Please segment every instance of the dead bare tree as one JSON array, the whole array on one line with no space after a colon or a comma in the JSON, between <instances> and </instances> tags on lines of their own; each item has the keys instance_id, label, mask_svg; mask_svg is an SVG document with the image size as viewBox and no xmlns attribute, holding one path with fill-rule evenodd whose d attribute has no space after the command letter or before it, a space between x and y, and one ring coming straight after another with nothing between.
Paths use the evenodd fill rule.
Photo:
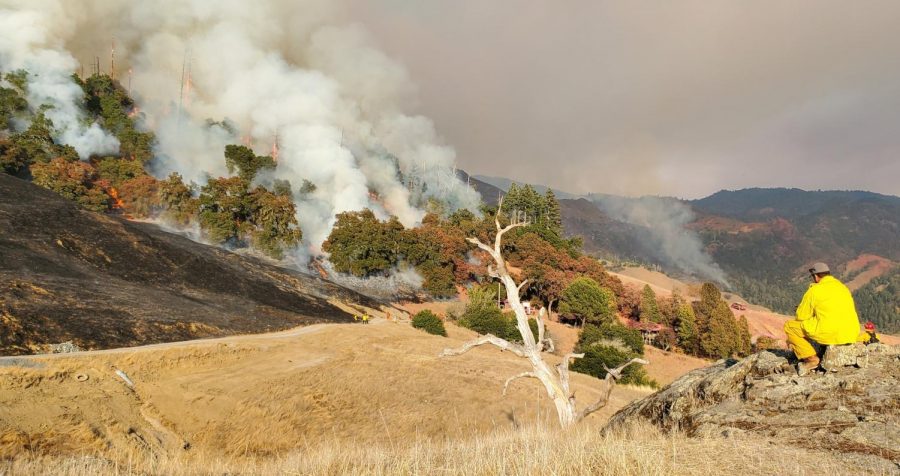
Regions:
<instances>
[{"instance_id":1,"label":"dead bare tree","mask_svg":"<svg viewBox=\"0 0 900 476\"><path fill-rule=\"evenodd\" d=\"M513 375L505 381L503 388L504 396L511 382L521 378L535 378L541 382L556 408L560 425L566 427L571 426L607 404L614 385L624 369L631 364L649 364L646 360L635 358L614 369L607 369L604 392L597 401L578 411L574 394L570 389L569 380L569 362L575 358L583 358L584 354L571 353L564 356L554 370L543 358L545 326L543 321L544 313L543 308L537 318L538 335L536 340L529 326L526 311L520 299L520 293L527 283L527 279L517 284L510 274L501 252L501 241L504 234L513 229L528 224L523 222L514 223L502 228L499 219L502 208L502 198L494 221L497 230L492 247L473 237L467 240L490 255L495 265L488 265L488 273L502 282L506 289L508 302L515 312L517 328L523 340L521 345L512 343L504 339L488 334L471 341L456 349L445 349L439 356L444 357L460 355L478 346L492 344L504 351L509 351L518 356L527 359L532 366L532 370Z\"/></svg>"}]
</instances>

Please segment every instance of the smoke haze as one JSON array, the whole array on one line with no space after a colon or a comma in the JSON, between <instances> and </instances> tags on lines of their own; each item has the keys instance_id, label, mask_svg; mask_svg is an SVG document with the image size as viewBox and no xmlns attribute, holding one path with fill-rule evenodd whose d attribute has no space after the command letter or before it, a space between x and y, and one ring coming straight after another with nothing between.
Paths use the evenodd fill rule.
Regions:
<instances>
[{"instance_id":1,"label":"smoke haze","mask_svg":"<svg viewBox=\"0 0 900 476\"><path fill-rule=\"evenodd\" d=\"M863 189L900 196L900 136L895 131L900 118L900 2L885 0L850 2L839 0L752 1L580 0L557 2L533 0L420 0L413 2L381 0L351 0L353 18L363 21L387 52L403 61L415 77L425 109L459 151L462 169L549 186L579 194L598 192L633 196L658 195L698 198L722 189L783 186L810 189Z\"/></svg>"},{"instance_id":2,"label":"smoke haze","mask_svg":"<svg viewBox=\"0 0 900 476\"><path fill-rule=\"evenodd\" d=\"M630 198L604 195L589 197L597 206L613 219L640 227L646 234L638 233L635 238L643 241L646 249L656 251L658 259L665 264L697 277L711 280L729 287L726 274L704 250L702 242L696 233L685 227L696 218L688 205L675 199L649 196L637 198Z\"/></svg>"}]
</instances>

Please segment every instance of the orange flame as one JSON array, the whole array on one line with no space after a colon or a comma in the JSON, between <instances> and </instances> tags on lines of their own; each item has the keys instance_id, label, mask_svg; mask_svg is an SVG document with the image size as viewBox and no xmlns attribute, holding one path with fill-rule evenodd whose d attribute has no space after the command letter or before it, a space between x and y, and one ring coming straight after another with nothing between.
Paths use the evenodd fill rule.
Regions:
<instances>
[{"instance_id":1,"label":"orange flame","mask_svg":"<svg viewBox=\"0 0 900 476\"><path fill-rule=\"evenodd\" d=\"M279 153L279 150L277 142L274 142L272 148L271 155L274 160L277 161Z\"/></svg>"},{"instance_id":2,"label":"orange flame","mask_svg":"<svg viewBox=\"0 0 900 476\"><path fill-rule=\"evenodd\" d=\"M107 190L108 195L110 196L113 201L112 206L112 210L120 210L124 208L124 202L120 199L118 191L115 187L109 187Z\"/></svg>"},{"instance_id":3,"label":"orange flame","mask_svg":"<svg viewBox=\"0 0 900 476\"><path fill-rule=\"evenodd\" d=\"M133 118L142 111L140 109L138 106L134 106L130 112L126 115L130 118Z\"/></svg>"}]
</instances>

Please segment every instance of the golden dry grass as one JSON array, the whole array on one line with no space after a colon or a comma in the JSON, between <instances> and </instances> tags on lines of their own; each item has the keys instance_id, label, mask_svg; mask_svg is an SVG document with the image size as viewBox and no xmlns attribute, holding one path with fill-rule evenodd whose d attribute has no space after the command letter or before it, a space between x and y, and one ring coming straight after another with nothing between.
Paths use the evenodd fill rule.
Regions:
<instances>
[{"instance_id":1,"label":"golden dry grass","mask_svg":"<svg viewBox=\"0 0 900 476\"><path fill-rule=\"evenodd\" d=\"M840 474L883 474L865 472L851 461L840 459L827 453L777 445L755 436L739 435L728 438L689 438L676 434L664 434L648 424L636 423L623 430L603 435L586 425L569 431L547 430L534 426L518 430L502 430L478 436L441 441L417 440L403 444L395 441L373 446L346 446L333 441L325 441L300 447L282 455L259 459L247 457L214 457L207 454L187 452L178 457L151 458L143 455L124 456L118 463L94 456L43 457L24 455L15 460L0 463L0 474L85 476L99 474L126 475L141 474L194 475L218 474L377 475L694 475L781 474L799 475Z\"/></svg>"},{"instance_id":2,"label":"golden dry grass","mask_svg":"<svg viewBox=\"0 0 900 476\"><path fill-rule=\"evenodd\" d=\"M663 434L649 425L638 424L620 432L601 437L600 428L614 410L649 393L648 389L618 386L610 405L567 433L557 429L549 402L536 383L527 380L514 385L506 397L499 394L503 379L522 370L522 359L485 347L453 359L437 359L439 351L473 337L469 331L450 326L450 338L435 337L402 324L379 322L369 325L335 325L310 327L290 332L40 359L43 368L0 367L0 475L170 474L174 475L241 474L366 475L463 474L561 475L598 474L848 474L859 470L829 454L771 444L758 436L743 435L731 438L694 438ZM574 373L573 385L583 403L595 399L601 387L596 379ZM112 371L123 368L137 384L133 392Z\"/></svg>"}]
</instances>

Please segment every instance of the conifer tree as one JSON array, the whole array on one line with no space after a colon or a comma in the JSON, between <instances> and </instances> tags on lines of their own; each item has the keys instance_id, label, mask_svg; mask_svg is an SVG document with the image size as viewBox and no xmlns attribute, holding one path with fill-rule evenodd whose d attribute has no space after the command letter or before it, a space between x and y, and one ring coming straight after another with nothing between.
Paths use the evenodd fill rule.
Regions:
<instances>
[{"instance_id":1,"label":"conifer tree","mask_svg":"<svg viewBox=\"0 0 900 476\"><path fill-rule=\"evenodd\" d=\"M522 194L520 188L516 183L512 183L503 199L504 210L509 214L510 221L515 223L520 221L518 215L522 210Z\"/></svg>"},{"instance_id":2,"label":"conifer tree","mask_svg":"<svg viewBox=\"0 0 900 476\"><path fill-rule=\"evenodd\" d=\"M640 318L641 321L658 323L662 321L662 314L659 307L655 293L649 285L645 285L642 292Z\"/></svg>"},{"instance_id":3,"label":"conifer tree","mask_svg":"<svg viewBox=\"0 0 900 476\"><path fill-rule=\"evenodd\" d=\"M530 184L526 184L522 190L522 208L529 223L538 223L540 218L540 213L543 209L543 197L535 191L535 190Z\"/></svg>"},{"instance_id":4,"label":"conifer tree","mask_svg":"<svg viewBox=\"0 0 900 476\"><path fill-rule=\"evenodd\" d=\"M736 322L726 303L724 301L711 312L713 313L709 316L708 327L705 332L701 335L700 344L702 354L709 357L718 358L727 358L739 352L738 344L739 338L739 333Z\"/></svg>"},{"instance_id":5,"label":"conifer tree","mask_svg":"<svg viewBox=\"0 0 900 476\"><path fill-rule=\"evenodd\" d=\"M563 233L561 212L560 205L552 190L548 188L544 198L545 206L545 223L550 230L561 236Z\"/></svg>"},{"instance_id":6,"label":"conifer tree","mask_svg":"<svg viewBox=\"0 0 900 476\"><path fill-rule=\"evenodd\" d=\"M737 321L727 303L722 299L721 294L717 287L711 283L703 283L700 293L701 300L696 304L695 311L699 333L699 341L700 353L705 356L723 358L738 354L742 351L741 332Z\"/></svg>"},{"instance_id":7,"label":"conifer tree","mask_svg":"<svg viewBox=\"0 0 900 476\"><path fill-rule=\"evenodd\" d=\"M696 303L696 315L698 324L701 331L707 327L708 321L721 300L721 293L714 284L708 282L701 285L700 296L700 301Z\"/></svg>"},{"instance_id":8,"label":"conifer tree","mask_svg":"<svg viewBox=\"0 0 900 476\"><path fill-rule=\"evenodd\" d=\"M699 349L698 331L695 314L693 309L689 303L680 303L677 309L677 331L678 343L685 352L692 354L696 354Z\"/></svg>"}]
</instances>

